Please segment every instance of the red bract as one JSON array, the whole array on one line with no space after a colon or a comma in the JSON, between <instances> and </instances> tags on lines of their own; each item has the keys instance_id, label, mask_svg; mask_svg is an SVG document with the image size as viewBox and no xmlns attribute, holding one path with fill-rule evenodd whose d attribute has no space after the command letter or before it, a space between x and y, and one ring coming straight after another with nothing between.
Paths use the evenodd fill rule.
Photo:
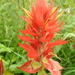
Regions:
<instances>
[{"instance_id":1,"label":"red bract","mask_svg":"<svg viewBox=\"0 0 75 75\"><path fill-rule=\"evenodd\" d=\"M0 75L3 75L4 71L3 67L2 60L0 60Z\"/></svg>"},{"instance_id":2,"label":"red bract","mask_svg":"<svg viewBox=\"0 0 75 75\"><path fill-rule=\"evenodd\" d=\"M52 60L51 58L54 54L56 56L53 52L54 49L52 48L55 46L65 44L68 42L60 39L60 40L53 41L54 36L55 38L55 33L61 31L59 30L63 28L61 27L60 27L63 23L64 22L59 22L58 20L60 16L61 16L63 12L58 15L58 10L59 6L55 8L54 9L54 4L53 0L51 0L51 1L50 5L48 5L46 0L36 0L36 5L31 4L33 5L31 5L32 9L32 11L30 11L30 12L23 8L22 8L25 13L27 14L28 18L24 17L26 16L21 16L23 20L27 22L27 24L26 29L22 31L21 29L20 32L23 33L23 36L18 35L18 37L22 40L26 42L23 44L19 43L20 47L25 48L23 49L27 51L28 58L32 59L30 60L20 67L17 67L21 70L25 71L29 73L35 73L39 71L37 70L42 70L40 69L44 68L48 69L51 73L53 75L61 75L61 72L60 71L62 68L57 61ZM28 44L26 43L27 41L28 43Z\"/></svg>"},{"instance_id":3,"label":"red bract","mask_svg":"<svg viewBox=\"0 0 75 75\"><path fill-rule=\"evenodd\" d=\"M52 75L61 75L61 71L59 70L63 69L63 66L62 68L58 62L51 59L50 60L49 58L48 63L43 63L46 68L50 71Z\"/></svg>"}]
</instances>

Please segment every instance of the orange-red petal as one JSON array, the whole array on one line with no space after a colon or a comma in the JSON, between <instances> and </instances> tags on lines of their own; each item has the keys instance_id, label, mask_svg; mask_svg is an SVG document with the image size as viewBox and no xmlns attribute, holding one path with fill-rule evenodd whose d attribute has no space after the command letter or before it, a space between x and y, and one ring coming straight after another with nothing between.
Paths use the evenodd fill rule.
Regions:
<instances>
[{"instance_id":1,"label":"orange-red petal","mask_svg":"<svg viewBox=\"0 0 75 75\"><path fill-rule=\"evenodd\" d=\"M29 61L25 63L20 67L16 67L19 69L26 72L31 73L35 73L43 67L36 68L38 69L33 69L32 64L32 62L34 61L30 60Z\"/></svg>"},{"instance_id":2,"label":"orange-red petal","mask_svg":"<svg viewBox=\"0 0 75 75\"><path fill-rule=\"evenodd\" d=\"M27 44L23 44L19 43L19 46L25 49L28 53L28 57L31 58L35 58L39 56L41 54L38 54L36 50L31 46Z\"/></svg>"},{"instance_id":3,"label":"orange-red petal","mask_svg":"<svg viewBox=\"0 0 75 75\"><path fill-rule=\"evenodd\" d=\"M52 59L48 59L48 63L43 62L43 64L47 70L48 69L50 71L51 75L61 75L61 71L60 70L64 68L61 66L60 65L57 61L55 61Z\"/></svg>"}]
</instances>

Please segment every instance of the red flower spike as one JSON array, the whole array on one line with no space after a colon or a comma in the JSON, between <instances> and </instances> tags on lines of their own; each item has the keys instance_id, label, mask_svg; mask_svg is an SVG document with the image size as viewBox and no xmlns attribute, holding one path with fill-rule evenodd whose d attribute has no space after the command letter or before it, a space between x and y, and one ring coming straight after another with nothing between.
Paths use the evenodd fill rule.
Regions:
<instances>
[{"instance_id":1,"label":"red flower spike","mask_svg":"<svg viewBox=\"0 0 75 75\"><path fill-rule=\"evenodd\" d=\"M44 68L48 69L51 73L53 75L61 75L61 71L59 70L63 69L59 64L58 62L51 59L53 57L51 56L56 56L57 58L56 54L53 53L54 50L53 47L56 46L64 44L68 43L66 42L68 41L60 40L55 40L53 43L53 40L55 33L60 31L60 29L62 29L61 25L63 25L63 22L58 21L59 17L63 14L63 12L58 15L58 11L59 7L58 5L55 9L54 6L54 2L53 0L49 1L51 2L50 5L48 5L46 0L36 0L36 5L33 5L33 2L31 6L32 10L30 12L23 8L22 9L26 14L29 17L27 18L23 16L21 16L22 19L27 22L26 27L26 29L22 31L21 29L20 31L23 35L24 36L19 36L18 34L18 36L21 40L25 41L25 43L25 44L23 44L19 43L19 46L23 48L25 50L26 50L29 60L29 61L25 63L20 67L18 69L22 70L29 73L35 73ZM31 67L34 62L35 65L32 67ZM40 65L40 67L37 67L37 65ZM27 43L28 41L28 44L26 44Z\"/></svg>"},{"instance_id":2,"label":"red flower spike","mask_svg":"<svg viewBox=\"0 0 75 75\"><path fill-rule=\"evenodd\" d=\"M3 75L4 71L3 64L2 65L2 60L0 60L0 75Z\"/></svg>"}]
</instances>

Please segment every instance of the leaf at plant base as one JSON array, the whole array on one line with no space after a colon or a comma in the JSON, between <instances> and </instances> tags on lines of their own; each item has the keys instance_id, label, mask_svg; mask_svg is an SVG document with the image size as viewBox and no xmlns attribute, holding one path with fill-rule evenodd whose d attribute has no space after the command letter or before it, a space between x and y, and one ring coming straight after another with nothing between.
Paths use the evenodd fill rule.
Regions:
<instances>
[{"instance_id":1,"label":"leaf at plant base","mask_svg":"<svg viewBox=\"0 0 75 75\"><path fill-rule=\"evenodd\" d=\"M6 70L4 74L5 75L14 75L14 74L10 72L7 70Z\"/></svg>"},{"instance_id":2,"label":"leaf at plant base","mask_svg":"<svg viewBox=\"0 0 75 75\"><path fill-rule=\"evenodd\" d=\"M37 75L49 75L44 71L46 70L40 70Z\"/></svg>"}]
</instances>

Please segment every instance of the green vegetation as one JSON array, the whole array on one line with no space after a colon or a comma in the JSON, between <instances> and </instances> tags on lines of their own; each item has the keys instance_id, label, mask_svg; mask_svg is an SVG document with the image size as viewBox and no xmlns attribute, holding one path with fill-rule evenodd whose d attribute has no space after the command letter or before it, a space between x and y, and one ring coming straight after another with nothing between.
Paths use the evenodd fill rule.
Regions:
<instances>
[{"instance_id":1,"label":"green vegetation","mask_svg":"<svg viewBox=\"0 0 75 75\"><path fill-rule=\"evenodd\" d=\"M20 17L21 15L25 15L23 11L19 8L22 7L23 7L29 10L30 10L30 0L0 0L0 59L2 59L4 64L5 70L6 70L5 73L7 75L37 75L35 74L31 74L21 71L16 68L17 67L21 65L28 60L27 59L26 53L22 48L18 46L18 42L21 42L21 40L19 40L19 38L15 35L20 34L20 35L22 34L18 31L25 28L25 23ZM64 23L63 27L64 27L61 31L61 33L56 34L55 40L56 39L60 38L62 39L70 41L68 43L64 45L58 46L55 47L55 51L62 61L59 60L54 57L55 60L59 61L64 68L62 72L62 75L75 75L75 1L73 0L55 0L55 6L60 5L59 14L60 12L65 10L65 12L60 19L65 22Z\"/></svg>"}]
</instances>

